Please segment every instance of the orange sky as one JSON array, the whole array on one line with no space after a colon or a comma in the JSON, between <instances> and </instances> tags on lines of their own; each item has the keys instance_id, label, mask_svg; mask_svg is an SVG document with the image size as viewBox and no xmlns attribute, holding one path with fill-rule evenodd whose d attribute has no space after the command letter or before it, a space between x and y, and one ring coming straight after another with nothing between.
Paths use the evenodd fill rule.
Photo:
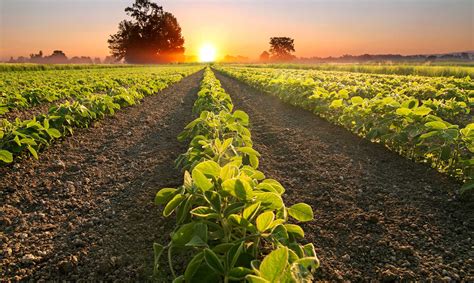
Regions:
<instances>
[{"instance_id":1,"label":"orange sky","mask_svg":"<svg viewBox=\"0 0 474 283\"><path fill-rule=\"evenodd\" d=\"M256 58L263 50L267 49L270 36L289 36L295 38L296 56L339 56L344 54L383 53L416 54L474 50L474 0L412 0L348 0L282 1L192 0L158 1L166 10L175 14L182 27L187 55L196 54L203 43L211 43L216 46L219 55L240 55ZM61 49L69 56L81 55L103 57L108 55L107 37L116 31L118 22L125 18L124 9L132 0L0 0L0 59L7 59L11 56L25 56L42 49L47 55L55 49Z\"/></svg>"}]
</instances>

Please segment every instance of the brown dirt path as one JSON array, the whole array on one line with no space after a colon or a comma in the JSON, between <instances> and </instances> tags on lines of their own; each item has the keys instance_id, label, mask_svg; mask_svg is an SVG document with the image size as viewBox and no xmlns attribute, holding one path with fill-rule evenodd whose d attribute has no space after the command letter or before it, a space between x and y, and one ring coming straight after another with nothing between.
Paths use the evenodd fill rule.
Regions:
<instances>
[{"instance_id":1,"label":"brown dirt path","mask_svg":"<svg viewBox=\"0 0 474 283\"><path fill-rule=\"evenodd\" d=\"M6 113L2 115L0 115L0 120L5 119L11 122L15 120L17 118L21 120L32 119L32 118L41 114L47 113L50 107L54 105L58 105L66 101L66 99L62 99L52 102L47 102L25 109L13 109L9 112Z\"/></svg>"},{"instance_id":2,"label":"brown dirt path","mask_svg":"<svg viewBox=\"0 0 474 283\"><path fill-rule=\"evenodd\" d=\"M181 173L173 168L174 159L186 149L186 144L179 143L176 138L192 117L191 111L202 76L202 71L186 78L152 97L148 97L139 105L122 110L115 115L96 123L94 127L76 131L75 135L67 138L41 154L39 161L28 158L9 167L0 168L0 199L2 206L0 213L1 242L0 281L64 279L142 281L149 278L153 262L152 245L153 241L166 243L173 221L165 220L153 204L154 195L159 188L179 185L182 180Z\"/></svg>"},{"instance_id":3,"label":"brown dirt path","mask_svg":"<svg viewBox=\"0 0 474 283\"><path fill-rule=\"evenodd\" d=\"M408 160L378 145L362 139L342 128L333 125L302 109L285 104L275 97L263 94L233 79L217 74L224 88L231 96L237 109L245 110L251 118L254 147L262 154L260 169L269 177L279 180L287 189L285 199L288 204L304 201L312 206L315 212L315 221L303 225L307 239L316 244L322 265L316 277L326 280L382 280L386 281L424 279L474 281L474 203L464 203L458 200L457 192L460 184L428 167Z\"/></svg>"}]
</instances>

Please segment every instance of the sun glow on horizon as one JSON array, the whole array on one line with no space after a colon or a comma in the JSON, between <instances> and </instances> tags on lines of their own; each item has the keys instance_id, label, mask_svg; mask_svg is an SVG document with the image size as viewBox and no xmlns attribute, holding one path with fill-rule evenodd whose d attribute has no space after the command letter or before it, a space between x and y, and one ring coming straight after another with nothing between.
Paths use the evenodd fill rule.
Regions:
<instances>
[{"instance_id":1,"label":"sun glow on horizon","mask_svg":"<svg viewBox=\"0 0 474 283\"><path fill-rule=\"evenodd\" d=\"M212 62L216 60L216 48L211 44L207 43L203 45L202 45L200 49L199 50L199 61L202 62Z\"/></svg>"}]
</instances>

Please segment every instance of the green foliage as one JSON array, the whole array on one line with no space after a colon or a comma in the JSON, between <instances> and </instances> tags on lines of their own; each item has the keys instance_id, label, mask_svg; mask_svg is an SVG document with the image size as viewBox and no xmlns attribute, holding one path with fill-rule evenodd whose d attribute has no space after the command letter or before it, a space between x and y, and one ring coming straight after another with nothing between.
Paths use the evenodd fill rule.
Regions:
<instances>
[{"instance_id":1,"label":"green foliage","mask_svg":"<svg viewBox=\"0 0 474 283\"><path fill-rule=\"evenodd\" d=\"M310 70L302 70L216 66L219 70L256 88L277 96L286 102L307 109L324 118L374 142L382 143L390 149L413 160L429 164L441 172L449 174L465 182L462 192L474 189L470 185L474 179L474 125L471 112L474 106L474 83L469 77L460 79L454 78L434 78L406 76L357 74L340 72L325 72Z\"/></svg>"},{"instance_id":2,"label":"green foliage","mask_svg":"<svg viewBox=\"0 0 474 283\"><path fill-rule=\"evenodd\" d=\"M313 217L311 206L301 203L287 209L281 197L285 190L281 184L275 180L265 178L264 174L258 170L258 159L260 154L252 148L250 133L247 127L249 119L247 114L239 110L232 112L233 106L229 95L224 92L210 69L206 69L199 96L195 103L195 110L199 116L186 127L179 139L190 140L189 150L178 158L177 164L185 170L183 185L177 188L164 188L157 193L155 202L165 206L163 213L167 217L176 212L177 225L171 235L171 241L167 246L155 245L155 266L158 271L159 258L164 250L168 250L168 258L173 275L172 251L176 248L186 248L193 252L193 257L188 263L183 275L175 277L175 282L225 282L234 281L265 282L311 282L312 272L320 265L312 246L299 244L297 240L305 235L300 225L288 223L288 214L298 221L310 221Z\"/></svg>"},{"instance_id":3,"label":"green foliage","mask_svg":"<svg viewBox=\"0 0 474 283\"><path fill-rule=\"evenodd\" d=\"M164 88L169 84L180 80L186 73L187 68L198 70L196 67L161 67L139 67L127 65L129 67L83 68L77 65L46 66L42 65L24 65L25 69L34 66L45 68L44 71L22 71L21 76L16 72L0 72L0 115L15 109L27 109L45 103L68 99L81 100L90 99L90 96L106 94L110 96L122 95L121 100L133 101L128 96L135 96L137 92L143 95L149 95ZM120 98L115 98L118 102Z\"/></svg>"},{"instance_id":4,"label":"green foliage","mask_svg":"<svg viewBox=\"0 0 474 283\"><path fill-rule=\"evenodd\" d=\"M5 81L0 82L0 91L2 95L0 99L0 112L2 104L8 109L22 106L27 107L48 101L54 101L60 98L64 98L64 93L74 93L75 101L69 101L50 107L48 114L41 114L29 120L22 120L9 121L5 119L0 120L0 164L12 163L15 157L27 152L37 159L39 151L48 146L55 140L73 133L74 128L86 128L94 121L115 113L119 109L137 104L145 96L154 94L168 86L179 81L185 76L197 71L201 67L184 67L136 68L129 68L90 70L91 77L87 82L80 79L81 74L74 71L50 71L50 75L41 76L29 73L17 80L12 80L11 74L5 73L0 75L10 78ZM50 88L45 85L49 82L57 82ZM64 80L59 85L60 79ZM14 97L14 102L9 102Z\"/></svg>"},{"instance_id":5,"label":"green foliage","mask_svg":"<svg viewBox=\"0 0 474 283\"><path fill-rule=\"evenodd\" d=\"M328 71L339 71L359 73L382 74L412 75L423 76L436 77L440 76L449 77L463 78L467 77L474 78L474 68L472 64L467 63L465 66L461 65L449 65L445 66L437 65L420 65L398 64L387 64L383 65L375 64L276 64L254 65L250 65L253 67L287 69L304 69Z\"/></svg>"}]
</instances>

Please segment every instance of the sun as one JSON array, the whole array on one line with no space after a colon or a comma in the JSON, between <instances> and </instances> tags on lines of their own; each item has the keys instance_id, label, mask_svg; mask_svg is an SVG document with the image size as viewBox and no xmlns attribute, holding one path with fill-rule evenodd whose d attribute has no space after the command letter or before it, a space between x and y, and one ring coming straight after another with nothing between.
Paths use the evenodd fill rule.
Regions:
<instances>
[{"instance_id":1,"label":"sun","mask_svg":"<svg viewBox=\"0 0 474 283\"><path fill-rule=\"evenodd\" d=\"M199 61L202 62L211 62L215 61L216 57L216 48L211 44L203 44L199 51Z\"/></svg>"}]
</instances>

